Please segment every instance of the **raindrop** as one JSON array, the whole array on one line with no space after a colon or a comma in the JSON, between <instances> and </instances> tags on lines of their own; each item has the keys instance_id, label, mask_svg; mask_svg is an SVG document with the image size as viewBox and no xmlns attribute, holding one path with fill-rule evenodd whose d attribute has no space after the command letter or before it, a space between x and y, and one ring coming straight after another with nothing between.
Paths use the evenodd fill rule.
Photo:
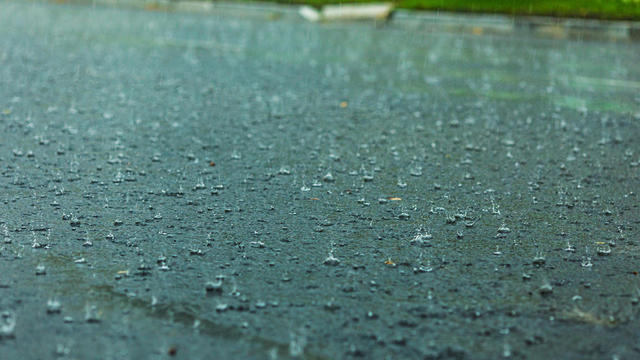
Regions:
<instances>
[{"instance_id":1,"label":"raindrop","mask_svg":"<svg viewBox=\"0 0 640 360\"><path fill-rule=\"evenodd\" d=\"M198 249L190 249L189 252L190 255L201 256L205 255L204 254L204 252L202 250Z\"/></svg>"},{"instance_id":2,"label":"raindrop","mask_svg":"<svg viewBox=\"0 0 640 360\"><path fill-rule=\"evenodd\" d=\"M335 180L335 179L331 172L328 172L327 174L323 176L322 180L325 182L334 182Z\"/></svg>"},{"instance_id":3,"label":"raindrop","mask_svg":"<svg viewBox=\"0 0 640 360\"><path fill-rule=\"evenodd\" d=\"M117 184L122 183L122 182L124 179L124 174L122 172L118 171L115 176L112 182Z\"/></svg>"},{"instance_id":4,"label":"raindrop","mask_svg":"<svg viewBox=\"0 0 640 360\"><path fill-rule=\"evenodd\" d=\"M46 308L46 312L49 314L57 314L61 312L61 304L58 300L52 299L51 299L47 301Z\"/></svg>"},{"instance_id":5,"label":"raindrop","mask_svg":"<svg viewBox=\"0 0 640 360\"><path fill-rule=\"evenodd\" d=\"M85 307L85 316L84 318L86 322L91 323L95 323L100 322L100 313L98 310L96 305L92 305L88 304Z\"/></svg>"},{"instance_id":6,"label":"raindrop","mask_svg":"<svg viewBox=\"0 0 640 360\"><path fill-rule=\"evenodd\" d=\"M328 257L324 259L323 264L326 265L332 266L336 266L340 264L340 260L337 258L331 253L330 253Z\"/></svg>"},{"instance_id":7,"label":"raindrop","mask_svg":"<svg viewBox=\"0 0 640 360\"><path fill-rule=\"evenodd\" d=\"M290 175L291 173L291 172L288 168L284 167L281 167L278 172L278 174L283 175Z\"/></svg>"},{"instance_id":8,"label":"raindrop","mask_svg":"<svg viewBox=\"0 0 640 360\"><path fill-rule=\"evenodd\" d=\"M70 216L66 216L68 217L66 218L70 220L70 226L75 227L79 226L80 225L80 221L77 217L72 214ZM64 213L63 216L63 220L66 220L65 217Z\"/></svg>"},{"instance_id":9,"label":"raindrop","mask_svg":"<svg viewBox=\"0 0 640 360\"><path fill-rule=\"evenodd\" d=\"M157 262L157 263L159 267L158 269L162 271L166 271L170 270L170 269L167 264L167 258L164 256L162 255L158 257Z\"/></svg>"},{"instance_id":10,"label":"raindrop","mask_svg":"<svg viewBox=\"0 0 640 360\"><path fill-rule=\"evenodd\" d=\"M431 272L434 270L431 264L431 262L432 261L428 260L426 265L422 265L416 268L416 267L413 268L413 272L416 273L426 273Z\"/></svg>"},{"instance_id":11,"label":"raindrop","mask_svg":"<svg viewBox=\"0 0 640 360\"><path fill-rule=\"evenodd\" d=\"M160 265L158 269L162 271L169 271L170 269L166 263L164 263Z\"/></svg>"},{"instance_id":12,"label":"raindrop","mask_svg":"<svg viewBox=\"0 0 640 360\"><path fill-rule=\"evenodd\" d=\"M12 338L15 336L14 331L15 331L16 319L15 315L11 312L7 311L3 311L0 315L0 338Z\"/></svg>"},{"instance_id":13,"label":"raindrop","mask_svg":"<svg viewBox=\"0 0 640 360\"><path fill-rule=\"evenodd\" d=\"M474 220L476 221L465 221L464 223L465 227L469 228L473 227L478 220Z\"/></svg>"},{"instance_id":14,"label":"raindrop","mask_svg":"<svg viewBox=\"0 0 640 360\"><path fill-rule=\"evenodd\" d=\"M597 255L602 256L606 256L610 255L612 250L611 249L609 245L605 244L605 245L596 247L596 251Z\"/></svg>"},{"instance_id":15,"label":"raindrop","mask_svg":"<svg viewBox=\"0 0 640 360\"><path fill-rule=\"evenodd\" d=\"M331 300L326 303L325 302L324 308L325 310L330 311L335 311L340 309L340 305L335 302L335 299L332 298Z\"/></svg>"},{"instance_id":16,"label":"raindrop","mask_svg":"<svg viewBox=\"0 0 640 360\"><path fill-rule=\"evenodd\" d=\"M207 293L212 294L221 294L222 292L222 280L217 280L219 281L211 282L211 281L206 283L205 285L205 289Z\"/></svg>"},{"instance_id":17,"label":"raindrop","mask_svg":"<svg viewBox=\"0 0 640 360\"><path fill-rule=\"evenodd\" d=\"M9 231L7 226L6 224L2 224L1 228L2 230L3 238L3 242L6 244L8 244L12 242L12 241L9 235Z\"/></svg>"},{"instance_id":18,"label":"raindrop","mask_svg":"<svg viewBox=\"0 0 640 360\"><path fill-rule=\"evenodd\" d=\"M502 356L505 358L509 358L513 355L512 354L511 346L507 343L506 342L503 346Z\"/></svg>"},{"instance_id":19,"label":"raindrop","mask_svg":"<svg viewBox=\"0 0 640 360\"><path fill-rule=\"evenodd\" d=\"M43 248L48 248L48 246L47 244L43 244L38 242L37 239L34 238L32 244L32 248L36 249Z\"/></svg>"},{"instance_id":20,"label":"raindrop","mask_svg":"<svg viewBox=\"0 0 640 360\"><path fill-rule=\"evenodd\" d=\"M253 247L258 248L265 248L265 243L261 241L251 241L250 243Z\"/></svg>"},{"instance_id":21,"label":"raindrop","mask_svg":"<svg viewBox=\"0 0 640 360\"><path fill-rule=\"evenodd\" d=\"M414 236L410 242L411 244L415 244L423 246L431 246L431 245L430 241L433 237L431 233L427 231L423 232L419 232Z\"/></svg>"},{"instance_id":22,"label":"raindrop","mask_svg":"<svg viewBox=\"0 0 640 360\"><path fill-rule=\"evenodd\" d=\"M295 358L302 357L305 348L307 343L307 339L304 333L304 329L302 329L296 333L290 333L289 352L290 356Z\"/></svg>"},{"instance_id":23,"label":"raindrop","mask_svg":"<svg viewBox=\"0 0 640 360\"><path fill-rule=\"evenodd\" d=\"M46 269L44 265L38 265L36 268L35 274L38 275L45 275L46 273Z\"/></svg>"},{"instance_id":24,"label":"raindrop","mask_svg":"<svg viewBox=\"0 0 640 360\"><path fill-rule=\"evenodd\" d=\"M564 251L571 252L575 252L575 247L572 245L567 241L567 246L564 250Z\"/></svg>"},{"instance_id":25,"label":"raindrop","mask_svg":"<svg viewBox=\"0 0 640 360\"><path fill-rule=\"evenodd\" d=\"M412 176L419 177L423 175L422 168L423 167L417 166L410 169L409 174Z\"/></svg>"},{"instance_id":26,"label":"raindrop","mask_svg":"<svg viewBox=\"0 0 640 360\"><path fill-rule=\"evenodd\" d=\"M634 305L638 305L640 302L640 289L638 288L636 288L636 290L635 294L631 299L631 304Z\"/></svg>"},{"instance_id":27,"label":"raindrop","mask_svg":"<svg viewBox=\"0 0 640 360\"><path fill-rule=\"evenodd\" d=\"M201 190L206 189L206 185L204 183L202 179L200 179L198 183L194 186L193 190Z\"/></svg>"},{"instance_id":28,"label":"raindrop","mask_svg":"<svg viewBox=\"0 0 640 360\"><path fill-rule=\"evenodd\" d=\"M540 253L538 253L534 258L532 262L533 264L537 266L541 266L545 264L546 262L546 258Z\"/></svg>"},{"instance_id":29,"label":"raindrop","mask_svg":"<svg viewBox=\"0 0 640 360\"><path fill-rule=\"evenodd\" d=\"M56 355L62 357L66 356L70 354L70 349L64 345L62 344L56 344Z\"/></svg>"},{"instance_id":30,"label":"raindrop","mask_svg":"<svg viewBox=\"0 0 640 360\"><path fill-rule=\"evenodd\" d=\"M547 282L546 282L538 288L538 292L542 295L545 296L549 295L553 293L553 289L551 285Z\"/></svg>"}]
</instances>

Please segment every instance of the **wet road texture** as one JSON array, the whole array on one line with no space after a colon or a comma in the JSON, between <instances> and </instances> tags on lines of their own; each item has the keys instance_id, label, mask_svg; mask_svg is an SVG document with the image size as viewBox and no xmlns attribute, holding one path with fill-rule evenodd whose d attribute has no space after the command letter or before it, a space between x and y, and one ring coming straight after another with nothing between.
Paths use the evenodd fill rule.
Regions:
<instances>
[{"instance_id":1,"label":"wet road texture","mask_svg":"<svg viewBox=\"0 0 640 360\"><path fill-rule=\"evenodd\" d=\"M450 33L433 24L307 23L292 17L204 15L20 2L0 2L0 358L4 359L353 359L631 359L640 357L639 278L640 44L532 37L526 32L495 36Z\"/></svg>"}]
</instances>

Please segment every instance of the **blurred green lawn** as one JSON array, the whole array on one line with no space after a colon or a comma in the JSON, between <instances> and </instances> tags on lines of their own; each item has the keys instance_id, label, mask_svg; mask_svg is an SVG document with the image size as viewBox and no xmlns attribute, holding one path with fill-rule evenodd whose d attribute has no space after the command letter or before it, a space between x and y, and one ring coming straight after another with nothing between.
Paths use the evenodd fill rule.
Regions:
<instances>
[{"instance_id":1,"label":"blurred green lawn","mask_svg":"<svg viewBox=\"0 0 640 360\"><path fill-rule=\"evenodd\" d=\"M395 3L401 8L448 11L465 12L498 13L516 15L535 15L565 17L570 17L626 20L640 20L640 0L396 0ZM328 4L373 2L369 0L349 0L345 1L333 0L272 0L280 3L301 4L307 4L317 6Z\"/></svg>"}]
</instances>

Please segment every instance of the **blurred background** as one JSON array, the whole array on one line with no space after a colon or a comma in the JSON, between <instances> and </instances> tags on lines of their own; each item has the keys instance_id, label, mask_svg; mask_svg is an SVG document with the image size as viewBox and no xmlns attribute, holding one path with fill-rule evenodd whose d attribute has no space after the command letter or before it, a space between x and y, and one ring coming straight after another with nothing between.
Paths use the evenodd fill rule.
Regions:
<instances>
[{"instance_id":1,"label":"blurred background","mask_svg":"<svg viewBox=\"0 0 640 360\"><path fill-rule=\"evenodd\" d=\"M635 20L640 19L640 0L531 0L513 1L491 0L401 0L397 1L391 1L397 8L408 9L481 13L494 13L514 15L531 15L565 17L627 20ZM61 3L71 2L78 3L109 3L132 4L145 4L149 7L160 4L183 2L199 2L199 0L52 0ZM294 4L299 5L304 4L318 7L329 4L379 3L384 1L352 0L348 1L330 0L262 0L262 2L271 2L283 4ZM233 0L226 3L239 2L257 2L249 0ZM200 0L204 2L218 2L214 0Z\"/></svg>"}]
</instances>

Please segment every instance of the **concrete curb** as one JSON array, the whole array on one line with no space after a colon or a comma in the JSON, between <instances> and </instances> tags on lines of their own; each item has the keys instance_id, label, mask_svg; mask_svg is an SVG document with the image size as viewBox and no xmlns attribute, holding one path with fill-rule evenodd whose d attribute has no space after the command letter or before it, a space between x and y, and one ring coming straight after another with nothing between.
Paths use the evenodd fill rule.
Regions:
<instances>
[{"instance_id":1,"label":"concrete curb","mask_svg":"<svg viewBox=\"0 0 640 360\"><path fill-rule=\"evenodd\" d=\"M640 41L640 22L630 21L612 21L589 19L561 18L542 17L536 16L516 17L501 15L449 13L422 11L414 11L399 9L394 11L390 19L394 25L419 30L434 31L445 31L457 33L503 35L526 32L538 36L548 38L611 41ZM305 7L263 2L199 1L141 0L69 0L70 3L90 3L98 5L123 7L162 11L170 11L245 17L254 17L272 19L290 18L295 19L303 19L299 11ZM337 19L341 20L354 20L352 19Z\"/></svg>"},{"instance_id":2,"label":"concrete curb","mask_svg":"<svg viewBox=\"0 0 640 360\"><path fill-rule=\"evenodd\" d=\"M394 8L394 3L373 3L357 4L335 5L327 5L318 10L310 6L301 6L299 13L304 19L311 21L339 21L362 20L387 20L390 16Z\"/></svg>"}]
</instances>

